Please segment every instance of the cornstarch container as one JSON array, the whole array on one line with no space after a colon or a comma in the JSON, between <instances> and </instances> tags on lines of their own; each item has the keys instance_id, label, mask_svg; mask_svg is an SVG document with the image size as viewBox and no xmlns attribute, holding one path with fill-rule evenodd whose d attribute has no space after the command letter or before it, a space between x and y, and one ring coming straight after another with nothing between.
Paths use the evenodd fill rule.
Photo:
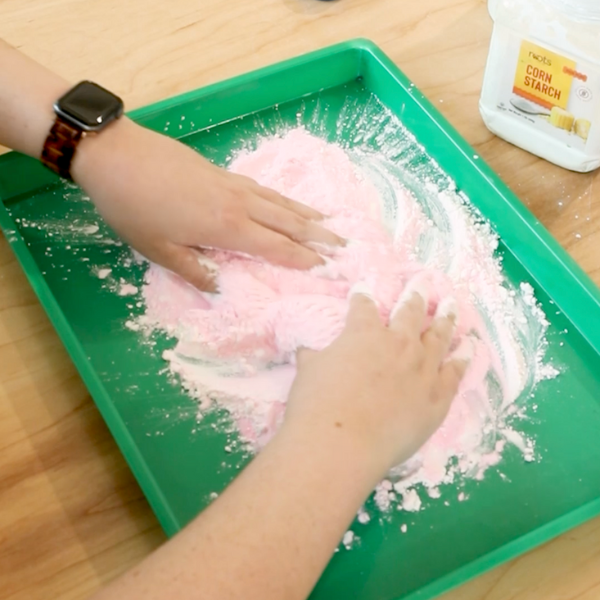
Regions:
<instances>
[{"instance_id":1,"label":"cornstarch container","mask_svg":"<svg viewBox=\"0 0 600 600\"><path fill-rule=\"evenodd\" d=\"M489 13L492 18L492 20L495 16L498 3L498 0L488 0L488 9Z\"/></svg>"},{"instance_id":2,"label":"cornstarch container","mask_svg":"<svg viewBox=\"0 0 600 600\"><path fill-rule=\"evenodd\" d=\"M498 136L561 167L580 172L592 171L600 165L600 2L596 0L490 0L488 7L494 22L494 27L480 101L480 112L487 127Z\"/></svg>"}]
</instances>

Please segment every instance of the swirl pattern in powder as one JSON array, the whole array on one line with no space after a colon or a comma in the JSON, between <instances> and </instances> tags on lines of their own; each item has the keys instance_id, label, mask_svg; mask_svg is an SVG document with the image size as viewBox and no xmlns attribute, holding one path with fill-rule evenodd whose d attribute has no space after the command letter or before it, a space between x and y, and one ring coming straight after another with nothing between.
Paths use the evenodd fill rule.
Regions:
<instances>
[{"instance_id":1,"label":"swirl pattern in powder","mask_svg":"<svg viewBox=\"0 0 600 600\"><path fill-rule=\"evenodd\" d=\"M340 333L346 318L349 291L357 282L368 286L377 300L382 320L386 320L405 285L416 277L428 288L432 307L443 297L454 296L460 308L454 343L468 334L475 341L475 356L444 424L409 463L397 467L375 495L379 506L385 510L400 491L406 510L418 509L410 488L423 483L435 498L438 486L461 476L482 478L487 468L499 462L506 443L517 444L527 461L534 458L533 444L508 425L538 380L555 373L542 365L546 322L527 285L515 290L507 284L495 253L498 238L455 195L432 188L429 203L418 202L396 177L394 165L379 154L351 154L299 128L263 141L255 151L242 153L232 162L231 170L251 177L328 215L326 226L349 241L344 248L322 250L328 254L327 264L308 272L290 270L247 257L220 251L206 252L218 272L219 295L201 294L174 275L153 264L148 270L144 290L147 324L164 330L178 338L174 350L164 353L172 371L180 375L183 385L200 401L201 411L210 410L214 402L228 409L241 435L252 450L258 450L270 439L284 416L286 396L294 376L294 353L300 346L321 350Z\"/></svg>"}]
</instances>

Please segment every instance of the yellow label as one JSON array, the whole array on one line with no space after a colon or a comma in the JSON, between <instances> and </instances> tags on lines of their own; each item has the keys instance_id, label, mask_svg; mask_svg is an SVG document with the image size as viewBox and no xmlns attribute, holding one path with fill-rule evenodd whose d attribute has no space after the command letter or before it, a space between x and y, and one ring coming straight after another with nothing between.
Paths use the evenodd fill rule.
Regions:
<instances>
[{"instance_id":1,"label":"yellow label","mask_svg":"<svg viewBox=\"0 0 600 600\"><path fill-rule=\"evenodd\" d=\"M521 45L514 83L513 92L548 109L555 107L566 109L574 76L581 75L574 71L577 63L528 41L523 41Z\"/></svg>"}]
</instances>

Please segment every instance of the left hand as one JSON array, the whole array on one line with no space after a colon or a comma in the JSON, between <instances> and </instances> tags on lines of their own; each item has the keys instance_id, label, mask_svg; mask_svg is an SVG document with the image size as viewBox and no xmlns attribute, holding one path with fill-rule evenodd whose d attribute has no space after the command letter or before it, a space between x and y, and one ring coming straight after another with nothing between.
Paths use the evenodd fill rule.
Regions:
<instances>
[{"instance_id":1,"label":"left hand","mask_svg":"<svg viewBox=\"0 0 600 600\"><path fill-rule=\"evenodd\" d=\"M343 240L317 223L324 216L318 211L286 198L275 191L261 186L250 178L230 173L214 165L190 148L177 141L139 126L124 117L97 136L84 139L77 152L72 169L73 177L89 194L101 214L120 236L147 258L178 274L198 288L209 291L215 291L214 274L201 260L200 247L211 247L257 255L271 262L292 268L308 269L324 262L311 244L341 245Z\"/></svg>"}]
</instances>

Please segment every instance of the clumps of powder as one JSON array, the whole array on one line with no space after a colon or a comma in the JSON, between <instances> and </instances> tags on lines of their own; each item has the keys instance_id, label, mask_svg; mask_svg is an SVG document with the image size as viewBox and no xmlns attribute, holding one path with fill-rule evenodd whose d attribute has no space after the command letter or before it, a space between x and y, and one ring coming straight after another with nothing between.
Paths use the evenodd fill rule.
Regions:
<instances>
[{"instance_id":1,"label":"clumps of powder","mask_svg":"<svg viewBox=\"0 0 600 600\"><path fill-rule=\"evenodd\" d=\"M435 181L424 181L420 201L392 174L395 168L383 154L366 153L350 155L342 149L296 128L282 136L264 140L255 151L241 153L230 166L232 171L244 175L329 215L324 225L349 241L344 248L329 249L326 264L309 272L288 270L241 255L211 249L205 254L218 271L219 295L202 294L175 275L153 264L147 271L143 293L145 305L144 327L161 329L178 339L174 348L163 353L171 372L178 375L187 392L198 399L201 413L211 410L215 403L228 410L241 438L252 452L266 445L283 420L287 395L295 375L294 353L300 346L320 350L333 342L344 326L350 290L357 284L366 285L376 300L382 319L386 320L407 283L417 276L427 283L433 305L450 296L455 297L460 315L453 344L470 335L475 354L444 424L408 463L396 467L375 489L374 500L381 511L389 511L394 505L409 513L424 509L417 489L423 487L431 500L441 496L440 487L465 478L483 479L486 470L500 462L506 443L518 447L526 461L535 460L534 443L515 430L515 420L525 415L524 403L540 380L557 374L544 362L546 319L528 283L513 290L506 282L495 252L499 242L488 224L473 214L467 199L446 182L443 191Z\"/></svg>"},{"instance_id":2,"label":"clumps of powder","mask_svg":"<svg viewBox=\"0 0 600 600\"><path fill-rule=\"evenodd\" d=\"M84 234L89 235L97 234L99 230L99 226L97 224L93 224L91 225L83 226L79 228L79 231Z\"/></svg>"},{"instance_id":3,"label":"clumps of powder","mask_svg":"<svg viewBox=\"0 0 600 600\"><path fill-rule=\"evenodd\" d=\"M527 439L522 435L513 429L507 428L502 432L507 441L514 445L521 451L526 462L532 462L535 457L535 445L533 440Z\"/></svg>"},{"instance_id":4,"label":"clumps of powder","mask_svg":"<svg viewBox=\"0 0 600 600\"><path fill-rule=\"evenodd\" d=\"M402 499L401 504L398 505L398 509L408 512L418 512L422 506L422 502L416 490L417 489L406 489L401 492Z\"/></svg>"},{"instance_id":5,"label":"clumps of powder","mask_svg":"<svg viewBox=\"0 0 600 600\"><path fill-rule=\"evenodd\" d=\"M342 540L342 544L344 545L347 550L350 550L355 542L356 538L355 534L352 530L348 530L344 535Z\"/></svg>"},{"instance_id":6,"label":"clumps of powder","mask_svg":"<svg viewBox=\"0 0 600 600\"><path fill-rule=\"evenodd\" d=\"M370 522L371 518L364 508L361 508L358 513L357 515L357 519L360 524L366 524Z\"/></svg>"},{"instance_id":7,"label":"clumps of powder","mask_svg":"<svg viewBox=\"0 0 600 600\"><path fill-rule=\"evenodd\" d=\"M125 322L125 326L128 330L136 332L141 330L142 328L142 324L137 320L133 319L129 319Z\"/></svg>"},{"instance_id":8,"label":"clumps of powder","mask_svg":"<svg viewBox=\"0 0 600 600\"><path fill-rule=\"evenodd\" d=\"M135 285L129 283L122 279L120 280L118 291L118 296L128 296L137 294L139 290Z\"/></svg>"},{"instance_id":9,"label":"clumps of powder","mask_svg":"<svg viewBox=\"0 0 600 600\"><path fill-rule=\"evenodd\" d=\"M384 480L379 484L377 485L375 490L374 497L376 503L380 510L385 511L389 510L392 503L396 498L395 494L392 490L393 488L392 483L388 480Z\"/></svg>"},{"instance_id":10,"label":"clumps of powder","mask_svg":"<svg viewBox=\"0 0 600 600\"><path fill-rule=\"evenodd\" d=\"M522 282L519 287L521 299L523 303L528 309L535 320L545 332L549 324L543 311L536 300L534 291L532 286L526 282ZM544 380L553 379L559 375L559 370L553 365L545 361L544 357L547 345L546 339L541 339L535 354L534 365L534 370L536 383Z\"/></svg>"}]
</instances>

